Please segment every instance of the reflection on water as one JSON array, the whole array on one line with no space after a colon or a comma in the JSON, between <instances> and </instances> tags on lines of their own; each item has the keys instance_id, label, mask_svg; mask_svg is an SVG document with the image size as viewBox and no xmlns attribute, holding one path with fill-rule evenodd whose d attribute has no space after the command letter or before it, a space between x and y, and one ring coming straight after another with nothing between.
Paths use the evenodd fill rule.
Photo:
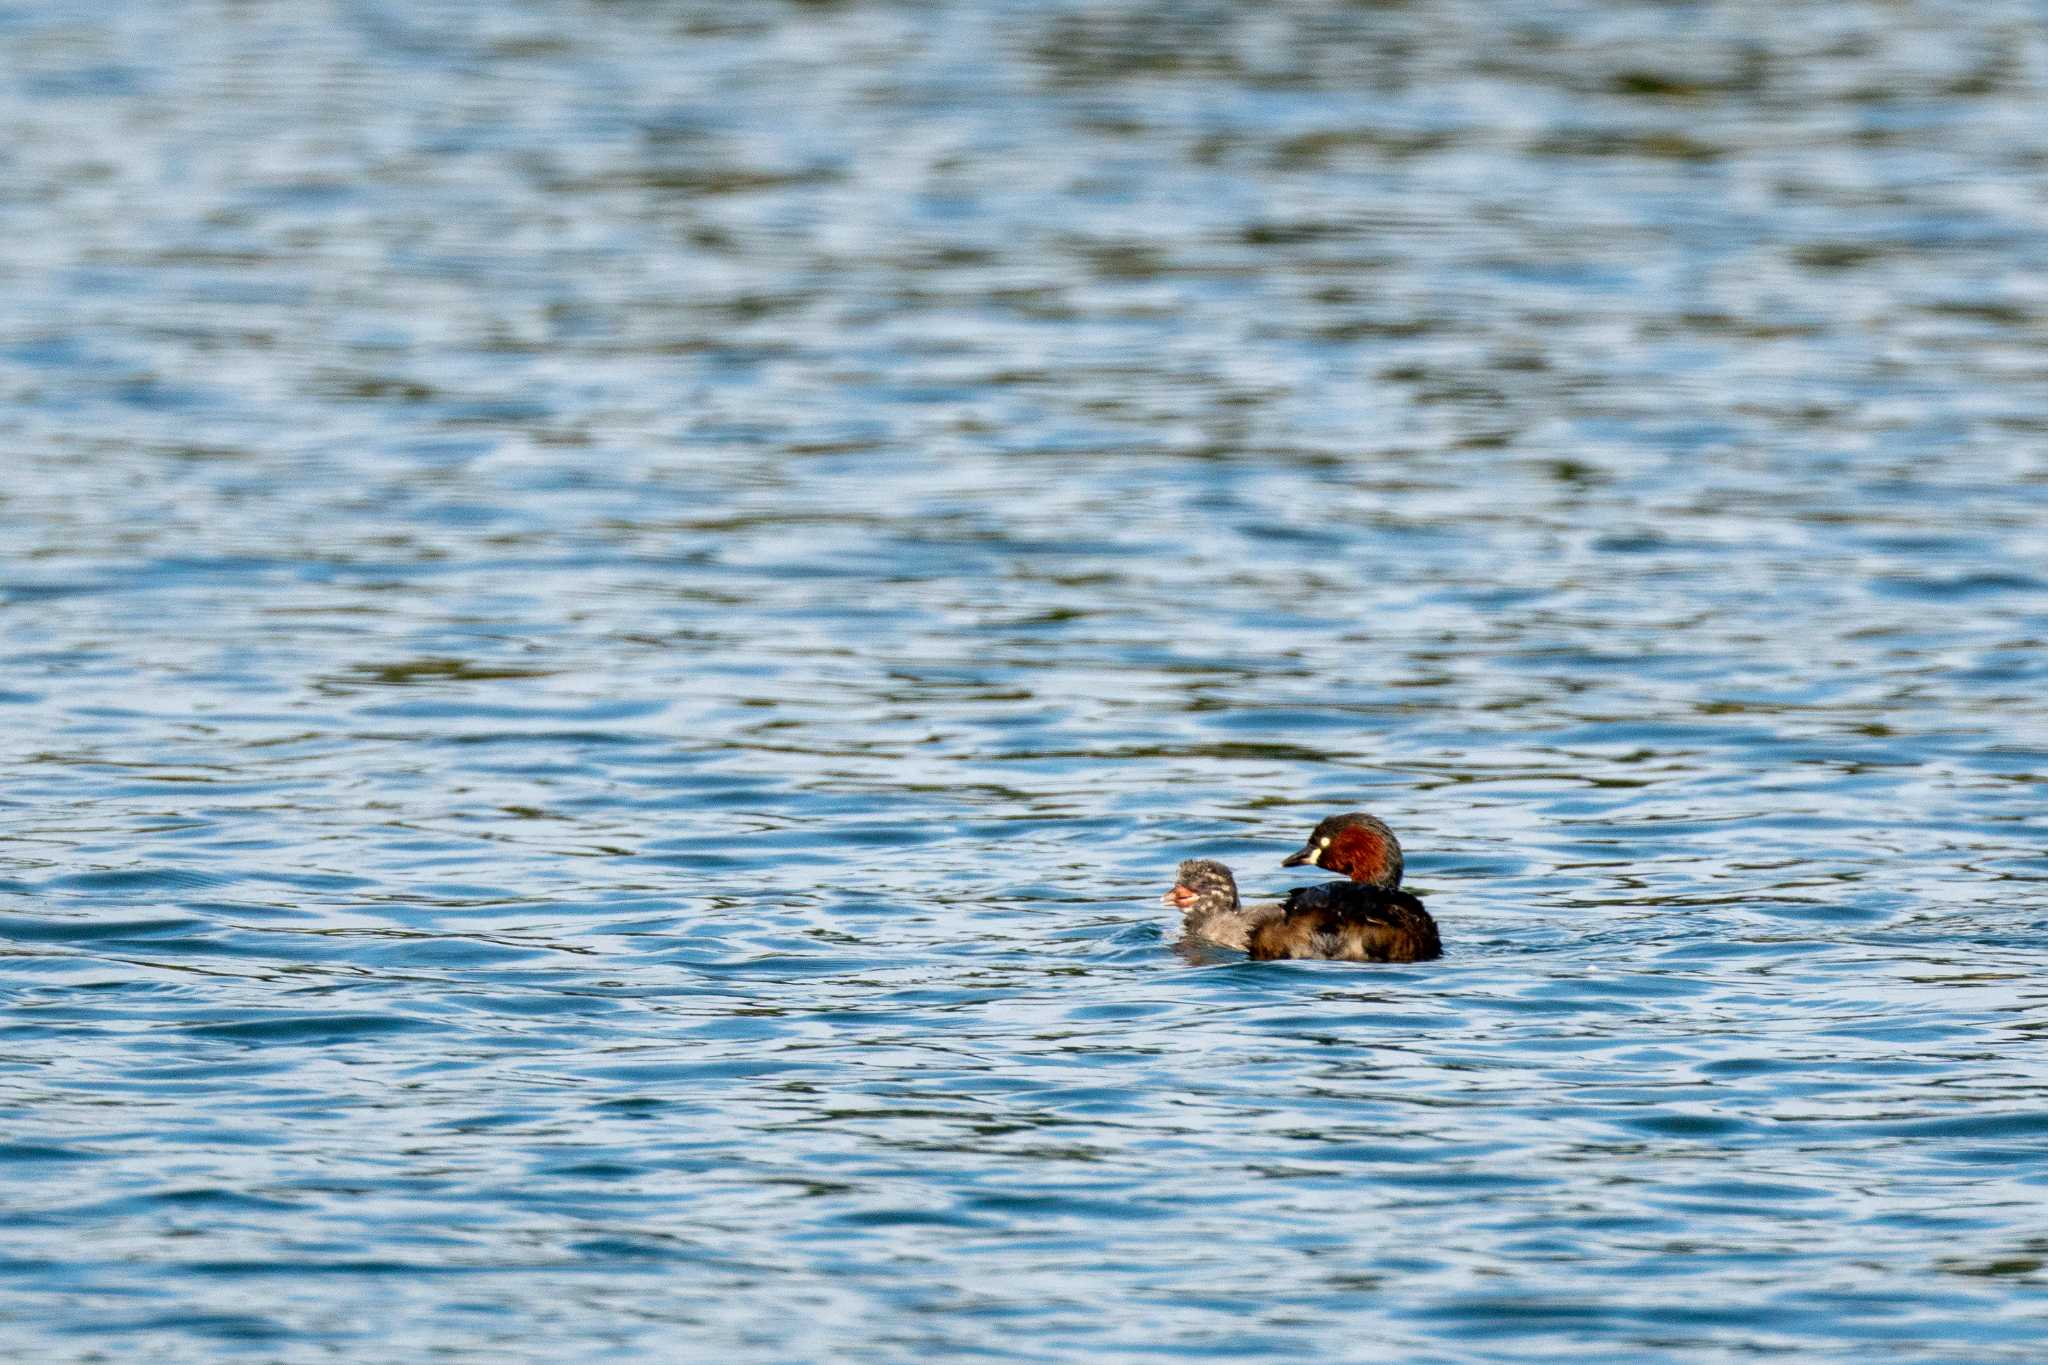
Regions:
<instances>
[{"instance_id":1,"label":"reflection on water","mask_svg":"<svg viewBox=\"0 0 2048 1365\"><path fill-rule=\"evenodd\" d=\"M750 1359L1828 1358L2033 1359L2043 1330L2048 828L2048 408L2044 44L2034 8L1511 6L361 4L324 11L265 4L0 10L0 435L1 964L8 996L0 1339L25 1358L625 1357ZM1317 816L1362 806L1398 828L1451 955L1412 968L1179 960L1158 898L1180 857L1223 857L1258 896Z\"/></svg>"}]
</instances>

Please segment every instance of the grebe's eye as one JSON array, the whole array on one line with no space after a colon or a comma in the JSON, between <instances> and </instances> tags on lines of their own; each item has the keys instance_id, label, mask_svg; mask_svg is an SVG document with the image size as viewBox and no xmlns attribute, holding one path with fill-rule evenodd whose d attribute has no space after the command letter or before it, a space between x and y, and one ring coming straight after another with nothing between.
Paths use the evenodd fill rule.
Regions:
<instances>
[{"instance_id":1,"label":"grebe's eye","mask_svg":"<svg viewBox=\"0 0 2048 1365\"><path fill-rule=\"evenodd\" d=\"M1322 836L1317 839L1317 846L1321 848L1326 848L1333 842L1329 836Z\"/></svg>"}]
</instances>

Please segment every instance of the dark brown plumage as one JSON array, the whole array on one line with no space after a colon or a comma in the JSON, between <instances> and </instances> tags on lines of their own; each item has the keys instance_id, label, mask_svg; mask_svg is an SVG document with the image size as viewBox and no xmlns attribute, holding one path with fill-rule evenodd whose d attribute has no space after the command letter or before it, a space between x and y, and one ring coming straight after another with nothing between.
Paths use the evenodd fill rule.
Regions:
<instances>
[{"instance_id":1,"label":"dark brown plumage","mask_svg":"<svg viewBox=\"0 0 2048 1365\"><path fill-rule=\"evenodd\" d=\"M1437 927L1420 900L1402 891L1353 882L1293 889L1281 903L1280 914L1250 927L1246 951L1253 960L1322 959L1367 962L1414 962L1438 958L1443 953Z\"/></svg>"}]
</instances>

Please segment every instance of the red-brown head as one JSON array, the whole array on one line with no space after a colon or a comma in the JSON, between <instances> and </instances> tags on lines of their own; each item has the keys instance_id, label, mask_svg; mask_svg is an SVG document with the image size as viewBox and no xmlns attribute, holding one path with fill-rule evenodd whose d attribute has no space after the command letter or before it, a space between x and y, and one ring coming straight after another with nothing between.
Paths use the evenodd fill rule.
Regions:
<instances>
[{"instance_id":1,"label":"red-brown head","mask_svg":"<svg viewBox=\"0 0 2048 1365\"><path fill-rule=\"evenodd\" d=\"M1329 817L1317 825L1303 848L1283 859L1282 866L1312 865L1361 883L1389 889L1398 889L1403 875L1403 855L1397 838L1386 824L1369 814L1355 812Z\"/></svg>"}]
</instances>

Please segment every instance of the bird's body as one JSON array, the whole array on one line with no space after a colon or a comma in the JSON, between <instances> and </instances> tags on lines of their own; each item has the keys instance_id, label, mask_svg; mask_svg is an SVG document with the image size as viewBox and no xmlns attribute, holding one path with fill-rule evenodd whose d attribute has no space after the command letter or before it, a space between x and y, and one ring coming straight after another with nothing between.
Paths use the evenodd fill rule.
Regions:
<instances>
[{"instance_id":1,"label":"bird's body","mask_svg":"<svg viewBox=\"0 0 2048 1365\"><path fill-rule=\"evenodd\" d=\"M1248 927L1245 947L1253 960L1322 959L1362 962L1415 962L1441 957L1442 949L1437 927L1420 900L1402 891L1350 883L1333 883L1290 891L1275 913Z\"/></svg>"}]
</instances>

